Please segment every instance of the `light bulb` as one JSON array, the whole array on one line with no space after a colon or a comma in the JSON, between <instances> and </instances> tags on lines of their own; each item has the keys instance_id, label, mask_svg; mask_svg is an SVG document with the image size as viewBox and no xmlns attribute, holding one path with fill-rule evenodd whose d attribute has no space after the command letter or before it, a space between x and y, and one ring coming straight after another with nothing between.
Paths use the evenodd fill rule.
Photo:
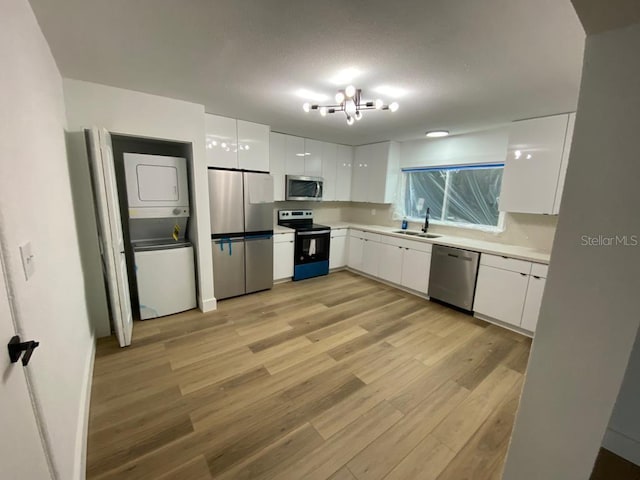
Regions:
<instances>
[{"instance_id":1,"label":"light bulb","mask_svg":"<svg viewBox=\"0 0 640 480\"><path fill-rule=\"evenodd\" d=\"M361 120L362 116L362 113L360 111L356 111L355 116L355 120Z\"/></svg>"},{"instance_id":2,"label":"light bulb","mask_svg":"<svg viewBox=\"0 0 640 480\"><path fill-rule=\"evenodd\" d=\"M304 111L308 113L310 110L310 104L307 102L305 102L302 107Z\"/></svg>"},{"instance_id":3,"label":"light bulb","mask_svg":"<svg viewBox=\"0 0 640 480\"><path fill-rule=\"evenodd\" d=\"M426 133L426 136L430 138L444 137L449 135L449 132L445 130L433 130L435 131L430 131Z\"/></svg>"},{"instance_id":4,"label":"light bulb","mask_svg":"<svg viewBox=\"0 0 640 480\"><path fill-rule=\"evenodd\" d=\"M352 85L348 85L345 90L345 94L348 98L352 98L356 93L356 90L354 86Z\"/></svg>"},{"instance_id":5,"label":"light bulb","mask_svg":"<svg viewBox=\"0 0 640 480\"><path fill-rule=\"evenodd\" d=\"M391 110L391 112L394 112L398 110L399 106L400 105L396 102L394 102L389 105L389 110Z\"/></svg>"},{"instance_id":6,"label":"light bulb","mask_svg":"<svg viewBox=\"0 0 640 480\"><path fill-rule=\"evenodd\" d=\"M354 124L354 118L351 116L347 116L347 124L350 126Z\"/></svg>"},{"instance_id":7,"label":"light bulb","mask_svg":"<svg viewBox=\"0 0 640 480\"><path fill-rule=\"evenodd\" d=\"M340 104L344 101L345 97L343 92L338 92L335 96L336 103Z\"/></svg>"},{"instance_id":8,"label":"light bulb","mask_svg":"<svg viewBox=\"0 0 640 480\"><path fill-rule=\"evenodd\" d=\"M384 104L382 100L380 99L376 99L375 102L375 107L376 109L380 109L382 108Z\"/></svg>"},{"instance_id":9,"label":"light bulb","mask_svg":"<svg viewBox=\"0 0 640 480\"><path fill-rule=\"evenodd\" d=\"M327 112L327 108L323 106L319 108L319 112L322 117L326 116Z\"/></svg>"}]
</instances>

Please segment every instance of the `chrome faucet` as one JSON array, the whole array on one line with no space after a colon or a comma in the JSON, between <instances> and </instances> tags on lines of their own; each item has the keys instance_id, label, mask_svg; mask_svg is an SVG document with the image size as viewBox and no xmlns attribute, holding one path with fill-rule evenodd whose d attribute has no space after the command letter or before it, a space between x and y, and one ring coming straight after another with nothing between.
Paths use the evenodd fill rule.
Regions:
<instances>
[{"instance_id":1,"label":"chrome faucet","mask_svg":"<svg viewBox=\"0 0 640 480\"><path fill-rule=\"evenodd\" d=\"M422 230L423 233L427 233L427 231L429 227L429 222L430 208L428 207L426 211L426 213L424 225L421 230Z\"/></svg>"}]
</instances>

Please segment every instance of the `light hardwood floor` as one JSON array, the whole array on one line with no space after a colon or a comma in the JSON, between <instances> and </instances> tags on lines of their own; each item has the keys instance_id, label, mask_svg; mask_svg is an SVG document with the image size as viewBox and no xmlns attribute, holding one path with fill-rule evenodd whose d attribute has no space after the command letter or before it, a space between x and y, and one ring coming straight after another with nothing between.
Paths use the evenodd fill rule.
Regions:
<instances>
[{"instance_id":1,"label":"light hardwood floor","mask_svg":"<svg viewBox=\"0 0 640 480\"><path fill-rule=\"evenodd\" d=\"M113 338L98 343L91 401L87 469L89 479L213 479L356 480L500 479L531 343L527 338L349 272L338 272L325 277L277 285L270 291L220 302L217 311L206 315L196 311L135 324L132 346L121 350Z\"/></svg>"}]
</instances>

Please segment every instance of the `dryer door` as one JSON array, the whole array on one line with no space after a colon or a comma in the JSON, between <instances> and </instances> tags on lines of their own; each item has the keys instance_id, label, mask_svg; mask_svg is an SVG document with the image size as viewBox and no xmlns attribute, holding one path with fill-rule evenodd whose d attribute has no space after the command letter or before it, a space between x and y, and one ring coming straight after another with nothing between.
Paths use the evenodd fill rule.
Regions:
<instances>
[{"instance_id":1,"label":"dryer door","mask_svg":"<svg viewBox=\"0 0 640 480\"><path fill-rule=\"evenodd\" d=\"M127 195L130 218L148 218L157 217L188 216L188 189L186 159L182 158L140 154L124 153L125 172L127 188Z\"/></svg>"}]
</instances>

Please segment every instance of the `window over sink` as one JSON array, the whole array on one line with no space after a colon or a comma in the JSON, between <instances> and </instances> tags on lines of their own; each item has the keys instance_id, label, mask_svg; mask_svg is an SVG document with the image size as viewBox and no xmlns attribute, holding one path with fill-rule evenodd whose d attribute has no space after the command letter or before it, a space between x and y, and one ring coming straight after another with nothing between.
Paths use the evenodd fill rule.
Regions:
<instances>
[{"instance_id":1,"label":"window over sink","mask_svg":"<svg viewBox=\"0 0 640 480\"><path fill-rule=\"evenodd\" d=\"M402 169L402 192L398 203L400 215L416 222L424 222L426 208L430 208L430 223L495 231L502 230L502 216L498 209L504 164L482 164L480 165L413 168Z\"/></svg>"}]
</instances>

